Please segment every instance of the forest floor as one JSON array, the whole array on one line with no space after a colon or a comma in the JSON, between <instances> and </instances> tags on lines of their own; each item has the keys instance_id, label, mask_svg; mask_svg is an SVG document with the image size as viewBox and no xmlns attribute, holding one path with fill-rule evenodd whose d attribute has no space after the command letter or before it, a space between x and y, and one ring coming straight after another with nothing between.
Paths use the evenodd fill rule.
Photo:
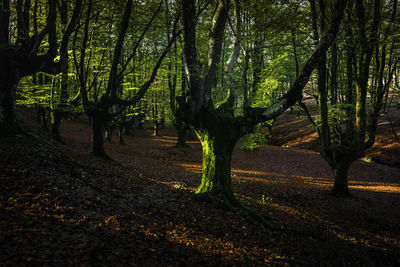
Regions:
<instances>
[{"instance_id":1,"label":"forest floor","mask_svg":"<svg viewBox=\"0 0 400 267\"><path fill-rule=\"evenodd\" d=\"M315 136L303 117L287 114L280 118L274 128L276 146L264 145L254 152L235 149L233 156L232 173L234 192L243 203L267 215L272 222L290 230L274 231L248 221L239 214L218 208L195 197L194 190L200 184L201 161L201 145L196 141L189 141L191 148L175 148L176 136L174 129L162 129L160 137L152 136L151 130L136 130L133 136L126 136L126 145L119 145L114 135L114 142L105 145L106 151L115 160L107 161L90 156L90 129L85 122L65 121L62 125L63 145L47 142L31 114L24 113L22 125L32 133L16 136L15 140L1 140L0 146L0 265L12 265L151 266L229 266L292 265L355 266L400 266L400 172L396 165L400 158L400 148L387 128L380 134L376 145L366 157L373 160L356 161L350 169L350 189L355 197L351 199L337 198L330 194L333 173L317 151ZM391 163L386 165L374 163L379 158Z\"/></svg>"}]
</instances>

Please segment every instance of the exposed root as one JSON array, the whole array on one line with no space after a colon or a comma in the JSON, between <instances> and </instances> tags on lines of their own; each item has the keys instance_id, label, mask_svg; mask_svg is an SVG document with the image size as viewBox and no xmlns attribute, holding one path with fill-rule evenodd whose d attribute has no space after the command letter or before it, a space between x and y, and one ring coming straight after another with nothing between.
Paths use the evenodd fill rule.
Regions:
<instances>
[{"instance_id":1,"label":"exposed root","mask_svg":"<svg viewBox=\"0 0 400 267\"><path fill-rule=\"evenodd\" d=\"M337 197L344 198L354 198L353 194L348 190L344 191L340 190L336 190L334 189L336 188L332 189L331 194Z\"/></svg>"},{"instance_id":2,"label":"exposed root","mask_svg":"<svg viewBox=\"0 0 400 267\"><path fill-rule=\"evenodd\" d=\"M192 148L185 142L177 142L175 146L175 147L180 148Z\"/></svg>"},{"instance_id":3,"label":"exposed root","mask_svg":"<svg viewBox=\"0 0 400 267\"><path fill-rule=\"evenodd\" d=\"M196 193L196 197L201 200L210 203L216 207L224 210L231 211L235 213L239 214L248 220L256 224L260 224L269 229L273 231L278 231L283 232L294 235L306 237L314 239L321 241L326 241L319 236L318 236L313 233L295 229L286 228L280 225L271 222L271 218L256 210L246 207L237 199L231 200L218 194L208 192L206 193Z\"/></svg>"},{"instance_id":4,"label":"exposed root","mask_svg":"<svg viewBox=\"0 0 400 267\"><path fill-rule=\"evenodd\" d=\"M246 218L254 222L255 223L259 223L263 225L265 227L272 230L277 231L279 231L283 228L271 222L269 218L260 212L257 211L253 209L248 208L244 206L243 205L240 211L240 214Z\"/></svg>"},{"instance_id":5,"label":"exposed root","mask_svg":"<svg viewBox=\"0 0 400 267\"><path fill-rule=\"evenodd\" d=\"M255 210L245 207L240 201L235 198L231 199L223 196L222 194L210 193L197 193L196 196L200 199L210 203L216 207L236 213L241 215L254 223L260 223L265 227L272 230L279 230L282 228L269 221L271 220L268 217L261 213Z\"/></svg>"},{"instance_id":6,"label":"exposed root","mask_svg":"<svg viewBox=\"0 0 400 267\"><path fill-rule=\"evenodd\" d=\"M52 135L52 140L60 144L65 145L67 144L61 137L60 135L54 135L53 137Z\"/></svg>"},{"instance_id":7,"label":"exposed root","mask_svg":"<svg viewBox=\"0 0 400 267\"><path fill-rule=\"evenodd\" d=\"M115 161L115 160L105 153L92 153L93 156L103 159L107 161Z\"/></svg>"}]
</instances>

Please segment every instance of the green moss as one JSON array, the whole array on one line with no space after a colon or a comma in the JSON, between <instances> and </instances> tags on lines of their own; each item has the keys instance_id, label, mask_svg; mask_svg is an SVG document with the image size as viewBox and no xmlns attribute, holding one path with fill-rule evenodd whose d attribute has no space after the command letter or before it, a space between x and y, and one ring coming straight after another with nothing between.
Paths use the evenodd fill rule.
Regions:
<instances>
[{"instance_id":1,"label":"green moss","mask_svg":"<svg viewBox=\"0 0 400 267\"><path fill-rule=\"evenodd\" d=\"M227 96L223 101L217 103L216 105L216 109L217 113L220 118L231 119L233 119L234 115L234 100L231 96Z\"/></svg>"},{"instance_id":2,"label":"green moss","mask_svg":"<svg viewBox=\"0 0 400 267\"><path fill-rule=\"evenodd\" d=\"M196 191L196 193L208 192L213 190L213 184L214 186L213 180L215 176L215 160L216 158L214 148L214 140L210 136L208 132L199 130L195 132L201 142L203 151L202 176L202 180L201 184Z\"/></svg>"}]
</instances>

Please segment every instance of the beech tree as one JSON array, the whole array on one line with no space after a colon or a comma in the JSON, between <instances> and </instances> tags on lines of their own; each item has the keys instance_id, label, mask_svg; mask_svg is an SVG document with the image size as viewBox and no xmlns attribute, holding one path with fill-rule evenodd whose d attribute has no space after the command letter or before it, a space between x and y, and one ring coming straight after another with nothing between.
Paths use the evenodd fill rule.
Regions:
<instances>
[{"instance_id":1,"label":"beech tree","mask_svg":"<svg viewBox=\"0 0 400 267\"><path fill-rule=\"evenodd\" d=\"M317 131L321 146L321 153L332 169L334 176L334 183L332 191L335 195L347 197L351 196L348 186L348 171L353 162L363 157L364 151L373 146L375 139L378 119L382 114L385 98L388 94L395 70L400 58L396 58L395 49L398 44L397 39L393 37L398 10L398 1L375 0L370 2L362 1L351 1L352 4L348 6L347 14L355 14L355 16L346 16L344 26L344 34L341 42L336 41L329 54L325 53L318 67L318 97L320 122L315 121L303 104L307 114ZM313 12L314 39L317 46L319 41L317 23L323 32L329 7L325 1L319 1L317 6L314 0L310 0ZM338 78L338 68L341 64L345 70L342 81ZM340 54L339 49L347 52ZM367 14L372 14L368 18Z\"/></svg>"},{"instance_id":2,"label":"beech tree","mask_svg":"<svg viewBox=\"0 0 400 267\"><path fill-rule=\"evenodd\" d=\"M75 0L74 9L68 24L62 32L62 37L58 39L57 32L58 25L57 20L58 14L57 9L62 9L57 4L57 0L41 1L19 0L18 1L2 0L0 3L0 110L0 126L2 130L13 131L18 130L16 119L16 90L19 82L23 77L40 72L55 74L61 73L67 69L68 47L69 39L78 21L82 4L82 0ZM39 21L38 16L39 12L47 12L47 16L44 25ZM64 16L61 20L65 21L65 13L61 12ZM15 20L10 20L11 16L15 17ZM40 53L45 48L46 53Z\"/></svg>"},{"instance_id":3,"label":"beech tree","mask_svg":"<svg viewBox=\"0 0 400 267\"><path fill-rule=\"evenodd\" d=\"M95 101L91 101L88 96L88 90L96 83L96 78L91 82L88 81L89 74L85 64L87 59L86 49L88 45L89 33L89 28L92 11L92 1L90 0L86 12L85 23L83 29L83 38L81 46L80 55L75 57L75 62L81 87L82 102L86 113L92 118L92 154L100 157L109 158L104 149L104 131L105 125L115 117L123 113L126 107L136 105L143 97L155 79L158 70L169 49L180 32L176 31L178 16L174 24L174 34L171 39L164 48L153 67L148 78L138 89L135 94L128 98L122 98L122 82L129 63L135 56L139 46L148 32L149 28L156 16L160 11L163 0L160 3L138 38L133 47L130 47L130 52L128 57L124 61L122 58L124 47L124 43L126 38L132 11L132 0L127 0L120 24L111 64L111 68L106 83L106 87Z\"/></svg>"},{"instance_id":4,"label":"beech tree","mask_svg":"<svg viewBox=\"0 0 400 267\"><path fill-rule=\"evenodd\" d=\"M200 186L196 190L196 194L204 194L220 200L232 207L240 209L241 205L234 196L231 183L231 160L234 147L240 137L252 131L256 124L275 118L302 98L302 89L307 83L312 72L337 35L347 0L338 0L334 2L334 7L328 29L315 49L303 66L302 70L285 95L275 103L266 108L255 108L245 105L241 115L235 113L234 106L237 95L237 86L232 73L238 59L241 47L240 36L240 1L235 2L218 0L212 18L212 23L208 40L208 52L202 62L199 58L199 53L196 43L197 32L196 27L199 22L196 12L196 1L191 0L181 2L183 30L183 52L189 87L189 95L185 98L177 98L181 108L184 112L183 120L194 128L201 142L203 150L202 179ZM234 29L236 37L232 54L226 65L225 70L227 97L221 103L213 104L212 90L216 80L218 66L221 59L221 50L231 7L234 6L235 22Z\"/></svg>"}]
</instances>

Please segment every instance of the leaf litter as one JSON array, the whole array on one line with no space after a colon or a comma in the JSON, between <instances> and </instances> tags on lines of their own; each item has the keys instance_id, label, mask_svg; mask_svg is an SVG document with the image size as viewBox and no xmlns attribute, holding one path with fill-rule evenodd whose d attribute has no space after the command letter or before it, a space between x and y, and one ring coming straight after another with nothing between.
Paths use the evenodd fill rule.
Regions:
<instances>
[{"instance_id":1,"label":"leaf litter","mask_svg":"<svg viewBox=\"0 0 400 267\"><path fill-rule=\"evenodd\" d=\"M42 143L29 145L25 142L0 143L0 265L72 265L181 266L284 265L378 265L395 266L400 264L400 231L399 190L400 176L397 168L383 168L376 163L356 162L350 172L350 186L355 199L338 199L328 193L332 184L331 172L319 155L309 148L265 146L254 152L234 150L232 166L233 187L237 197L247 206L262 212L275 223L306 234L269 230L246 220L239 214L215 207L194 197L194 190L200 182L201 160L201 147L197 141L188 141L192 149L180 149L173 147L176 136L174 129L163 129L160 137L154 137L149 130L136 130L134 136L126 136L126 147L115 143L106 144L106 151L115 160L106 161L92 157L90 153L90 129L84 122L66 121L62 127L62 135L67 145L58 145L54 148ZM278 136L293 132L290 128L278 129ZM33 129L39 126L27 121L25 127Z\"/></svg>"}]
</instances>

